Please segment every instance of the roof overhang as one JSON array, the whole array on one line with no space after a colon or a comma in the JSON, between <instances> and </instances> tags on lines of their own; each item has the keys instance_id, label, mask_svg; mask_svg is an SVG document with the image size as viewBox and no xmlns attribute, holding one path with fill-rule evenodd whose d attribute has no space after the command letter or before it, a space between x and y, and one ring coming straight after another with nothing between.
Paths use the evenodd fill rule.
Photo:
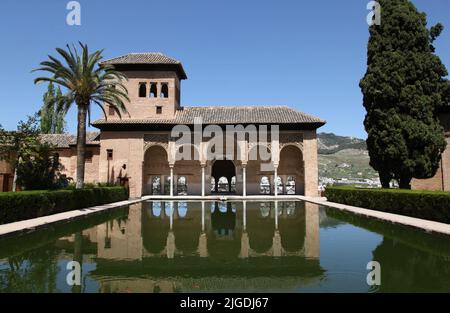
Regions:
<instances>
[{"instance_id":1,"label":"roof overhang","mask_svg":"<svg viewBox=\"0 0 450 313\"><path fill-rule=\"evenodd\" d=\"M112 64L106 63L108 64L102 64L99 66L112 66L118 71L124 72L125 71L171 71L175 72L178 76L180 80L186 80L187 76L181 63L179 64L140 64L136 63L130 64Z\"/></svg>"}]
</instances>

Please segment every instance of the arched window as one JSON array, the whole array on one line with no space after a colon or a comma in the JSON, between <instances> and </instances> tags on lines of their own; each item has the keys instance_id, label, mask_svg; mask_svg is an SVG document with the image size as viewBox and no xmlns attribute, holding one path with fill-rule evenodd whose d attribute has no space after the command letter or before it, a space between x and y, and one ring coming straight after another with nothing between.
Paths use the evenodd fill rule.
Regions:
<instances>
[{"instance_id":1,"label":"arched window","mask_svg":"<svg viewBox=\"0 0 450 313\"><path fill-rule=\"evenodd\" d=\"M279 176L278 175L276 179L277 193L279 194L283 194L283 190L284 190L283 186L283 182L281 177ZM274 187L275 189L275 184Z\"/></svg>"},{"instance_id":2,"label":"arched window","mask_svg":"<svg viewBox=\"0 0 450 313\"><path fill-rule=\"evenodd\" d=\"M164 187L164 193L165 195L169 195L170 194L170 190L171 178L170 176L167 176L165 180Z\"/></svg>"},{"instance_id":3,"label":"arched window","mask_svg":"<svg viewBox=\"0 0 450 313\"><path fill-rule=\"evenodd\" d=\"M158 176L156 176L152 178L152 194L155 195L161 195L161 178Z\"/></svg>"},{"instance_id":4,"label":"arched window","mask_svg":"<svg viewBox=\"0 0 450 313\"><path fill-rule=\"evenodd\" d=\"M260 181L260 194L270 194L270 181L268 177L267 176L263 176Z\"/></svg>"},{"instance_id":5,"label":"arched window","mask_svg":"<svg viewBox=\"0 0 450 313\"><path fill-rule=\"evenodd\" d=\"M236 176L233 176L231 179L231 188L230 192L232 193L236 193Z\"/></svg>"},{"instance_id":6,"label":"arched window","mask_svg":"<svg viewBox=\"0 0 450 313\"><path fill-rule=\"evenodd\" d=\"M288 176L286 184L286 194L291 195L295 195L296 191L296 186L295 177L291 176Z\"/></svg>"},{"instance_id":7,"label":"arched window","mask_svg":"<svg viewBox=\"0 0 450 313\"><path fill-rule=\"evenodd\" d=\"M169 93L168 86L165 82L164 84L162 84L161 88L161 92L160 97L163 98L167 98L169 97Z\"/></svg>"},{"instance_id":8,"label":"arched window","mask_svg":"<svg viewBox=\"0 0 450 313\"><path fill-rule=\"evenodd\" d=\"M296 203L294 202L286 202L285 205L286 214L289 216L294 216L296 211Z\"/></svg>"},{"instance_id":9,"label":"arched window","mask_svg":"<svg viewBox=\"0 0 450 313\"><path fill-rule=\"evenodd\" d=\"M261 216L265 218L269 216L270 214L271 206L270 208L270 203L269 203L264 202L260 203L260 210Z\"/></svg>"},{"instance_id":10,"label":"arched window","mask_svg":"<svg viewBox=\"0 0 450 313\"><path fill-rule=\"evenodd\" d=\"M157 96L157 84L155 83L150 83L150 88L149 97L152 98L156 98Z\"/></svg>"},{"instance_id":11,"label":"arched window","mask_svg":"<svg viewBox=\"0 0 450 313\"><path fill-rule=\"evenodd\" d=\"M180 195L187 195L187 181L186 177L182 176L178 178L177 183L177 194Z\"/></svg>"},{"instance_id":12,"label":"arched window","mask_svg":"<svg viewBox=\"0 0 450 313\"><path fill-rule=\"evenodd\" d=\"M139 97L144 98L146 97L146 84L144 83L140 83L139 86Z\"/></svg>"},{"instance_id":13,"label":"arched window","mask_svg":"<svg viewBox=\"0 0 450 313\"><path fill-rule=\"evenodd\" d=\"M224 193L225 192L229 192L229 190L228 179L225 177L220 177L219 181L218 182L218 192Z\"/></svg>"},{"instance_id":14,"label":"arched window","mask_svg":"<svg viewBox=\"0 0 450 313\"><path fill-rule=\"evenodd\" d=\"M188 207L187 202L181 201L183 202L179 201L177 205L178 216L182 218L186 217L188 209Z\"/></svg>"},{"instance_id":15,"label":"arched window","mask_svg":"<svg viewBox=\"0 0 450 313\"><path fill-rule=\"evenodd\" d=\"M159 217L161 214L161 202L152 202L151 207L152 205L152 216L157 217Z\"/></svg>"},{"instance_id":16,"label":"arched window","mask_svg":"<svg viewBox=\"0 0 450 313\"><path fill-rule=\"evenodd\" d=\"M165 202L165 206L164 204L165 210L165 215L169 217L173 214L173 208L174 202Z\"/></svg>"}]
</instances>

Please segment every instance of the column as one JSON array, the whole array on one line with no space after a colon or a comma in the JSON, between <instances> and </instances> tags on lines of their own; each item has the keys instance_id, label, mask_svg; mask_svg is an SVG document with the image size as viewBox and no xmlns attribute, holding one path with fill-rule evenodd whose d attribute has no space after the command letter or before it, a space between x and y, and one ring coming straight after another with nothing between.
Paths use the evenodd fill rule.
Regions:
<instances>
[{"instance_id":1,"label":"column","mask_svg":"<svg viewBox=\"0 0 450 313\"><path fill-rule=\"evenodd\" d=\"M275 207L275 229L278 230L278 201L275 201L275 205L274 203Z\"/></svg>"},{"instance_id":2,"label":"column","mask_svg":"<svg viewBox=\"0 0 450 313\"><path fill-rule=\"evenodd\" d=\"M317 259L320 257L320 227L319 210L319 206L316 204L305 202L305 227L304 250L304 254L306 258L310 258Z\"/></svg>"},{"instance_id":3,"label":"column","mask_svg":"<svg viewBox=\"0 0 450 313\"><path fill-rule=\"evenodd\" d=\"M170 166L170 196L173 197L174 193L173 187L174 183L173 180L174 179L173 175L174 177L173 172L173 166Z\"/></svg>"},{"instance_id":4,"label":"column","mask_svg":"<svg viewBox=\"0 0 450 313\"><path fill-rule=\"evenodd\" d=\"M202 232L205 232L205 202L203 201L201 202L202 216Z\"/></svg>"},{"instance_id":5,"label":"column","mask_svg":"<svg viewBox=\"0 0 450 313\"><path fill-rule=\"evenodd\" d=\"M277 166L274 166L274 194L276 198L278 195L278 181Z\"/></svg>"},{"instance_id":6,"label":"column","mask_svg":"<svg viewBox=\"0 0 450 313\"><path fill-rule=\"evenodd\" d=\"M202 165L201 168L201 188L202 188L201 192L201 196L204 197L205 195L205 165Z\"/></svg>"},{"instance_id":7,"label":"column","mask_svg":"<svg viewBox=\"0 0 450 313\"><path fill-rule=\"evenodd\" d=\"M242 166L243 184L243 196L245 197L247 195L246 192L246 165L243 164Z\"/></svg>"},{"instance_id":8,"label":"column","mask_svg":"<svg viewBox=\"0 0 450 313\"><path fill-rule=\"evenodd\" d=\"M247 225L246 220L247 222L246 215L246 209L247 201L243 201L243 231L246 231L246 223Z\"/></svg>"}]
</instances>

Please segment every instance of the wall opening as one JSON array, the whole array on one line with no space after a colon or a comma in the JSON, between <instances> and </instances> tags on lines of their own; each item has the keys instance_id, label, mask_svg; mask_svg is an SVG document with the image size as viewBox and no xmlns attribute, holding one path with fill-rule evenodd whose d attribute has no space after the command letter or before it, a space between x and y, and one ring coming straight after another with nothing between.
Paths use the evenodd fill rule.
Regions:
<instances>
[{"instance_id":1,"label":"wall opening","mask_svg":"<svg viewBox=\"0 0 450 313\"><path fill-rule=\"evenodd\" d=\"M140 83L139 86L139 97L141 98L145 98L146 96L146 83Z\"/></svg>"}]
</instances>

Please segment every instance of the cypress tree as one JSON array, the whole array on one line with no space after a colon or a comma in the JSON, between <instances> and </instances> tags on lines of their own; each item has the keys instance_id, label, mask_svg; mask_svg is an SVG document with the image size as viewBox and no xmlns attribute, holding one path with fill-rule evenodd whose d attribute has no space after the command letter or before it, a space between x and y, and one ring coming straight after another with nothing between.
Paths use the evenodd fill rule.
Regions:
<instances>
[{"instance_id":1,"label":"cypress tree","mask_svg":"<svg viewBox=\"0 0 450 313\"><path fill-rule=\"evenodd\" d=\"M443 128L440 124L436 112L439 107L449 104L449 81L445 78L448 74L445 67L437 55L432 44L444 29L440 23L428 29L424 12L420 14L409 0L378 0L381 7L381 24L369 26L370 36L368 44L367 72L359 84L363 94L363 103L367 113L363 124L368 134L367 144L370 157L370 165L378 172L383 188L389 188L389 182L393 179L398 181L400 188L410 189L411 178L429 178L434 176L439 166L441 155L446 146Z\"/></svg>"}]
</instances>

